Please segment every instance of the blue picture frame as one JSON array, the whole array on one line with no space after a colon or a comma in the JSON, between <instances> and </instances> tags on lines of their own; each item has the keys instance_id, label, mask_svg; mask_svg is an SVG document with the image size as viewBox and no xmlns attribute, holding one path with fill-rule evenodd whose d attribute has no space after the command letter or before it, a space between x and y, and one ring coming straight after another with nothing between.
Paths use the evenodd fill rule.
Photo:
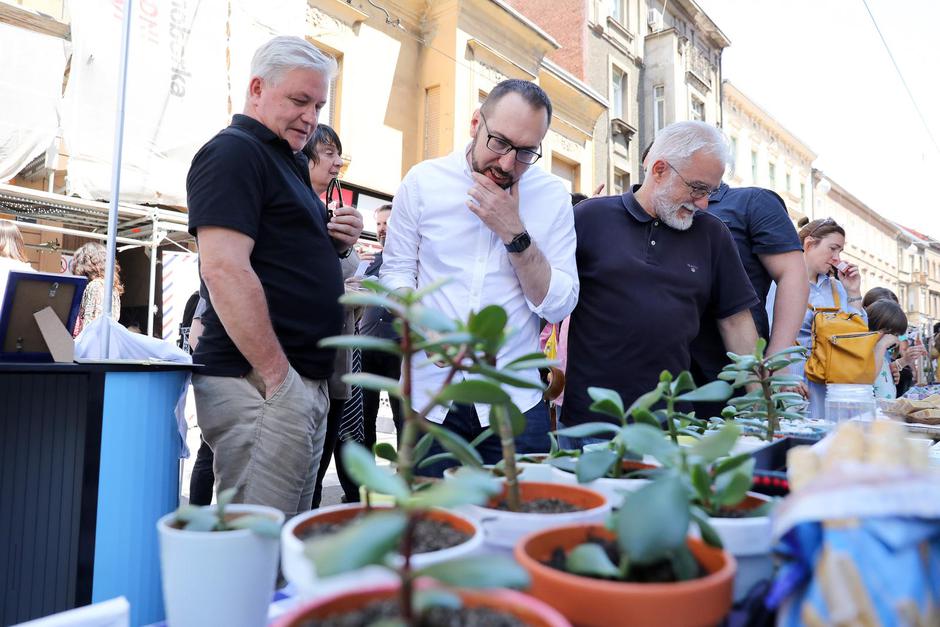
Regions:
<instances>
[{"instance_id":1,"label":"blue picture frame","mask_svg":"<svg viewBox=\"0 0 940 627\"><path fill-rule=\"evenodd\" d=\"M35 283L48 285L48 291L43 304L36 311L55 304L55 298L67 297L68 290L62 291L63 286L74 286L67 308L60 305L54 308L66 329L71 333L78 316L82 298L87 281L86 277L56 274L12 271L8 275L6 289L0 309L0 361L11 362L27 362L46 363L54 361L43 340L43 350L36 351L34 345L24 350L16 350L12 351L7 349L7 334L13 329L15 333L18 327L31 324L39 326L31 316L29 321L14 320L15 295L19 286ZM67 311L67 316L63 319L63 311Z\"/></svg>"}]
</instances>

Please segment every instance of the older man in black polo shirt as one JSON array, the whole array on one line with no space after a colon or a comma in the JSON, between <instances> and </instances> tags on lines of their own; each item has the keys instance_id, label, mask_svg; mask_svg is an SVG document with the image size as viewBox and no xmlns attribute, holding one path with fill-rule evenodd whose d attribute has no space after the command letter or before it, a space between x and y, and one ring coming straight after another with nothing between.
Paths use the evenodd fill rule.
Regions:
<instances>
[{"instance_id":1,"label":"older man in black polo shirt","mask_svg":"<svg viewBox=\"0 0 940 627\"><path fill-rule=\"evenodd\" d=\"M726 142L718 129L701 122L679 122L660 130L647 158L647 175L642 185L623 195L588 199L574 208L577 237L577 261L581 288L579 302L572 316L569 331L566 395L561 423L565 426L610 419L590 411L589 385L617 390L627 405L656 385L661 370L677 373L690 367L690 343L696 338L703 313L713 313L727 348L736 352L752 351L758 336L749 309L758 302L728 230L720 220L702 211L707 205L709 193L719 185L730 156ZM562 444L573 448L584 442L564 437Z\"/></svg>"},{"instance_id":2,"label":"older man in black polo shirt","mask_svg":"<svg viewBox=\"0 0 940 627\"><path fill-rule=\"evenodd\" d=\"M205 328L193 360L206 366L193 378L199 426L215 455L214 468L219 489L236 487L235 501L271 505L290 515L309 509L323 443L328 407L327 380L333 369L333 351L317 348L318 340L340 332L343 312L337 300L344 290L339 258L347 256L362 230L362 218L353 208L335 208L332 220L311 188L306 160L300 151L315 131L319 111L325 104L329 82L336 69L336 61L299 37L277 37L258 49L253 58L244 115L235 115L232 124L209 141L195 156L187 180L190 231L198 238L202 281L209 298L203 322Z\"/></svg>"}]
</instances>

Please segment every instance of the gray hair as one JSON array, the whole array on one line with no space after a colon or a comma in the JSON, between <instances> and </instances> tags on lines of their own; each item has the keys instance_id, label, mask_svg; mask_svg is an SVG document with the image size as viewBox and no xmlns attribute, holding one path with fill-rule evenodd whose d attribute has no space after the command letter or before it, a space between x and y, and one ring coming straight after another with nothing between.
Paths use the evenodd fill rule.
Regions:
<instances>
[{"instance_id":1,"label":"gray hair","mask_svg":"<svg viewBox=\"0 0 940 627\"><path fill-rule=\"evenodd\" d=\"M252 58L251 67L251 77L257 77L275 84L288 72L297 68L309 69L320 73L329 81L337 74L337 62L333 57L323 52L303 38L294 36L278 36L259 47Z\"/></svg>"},{"instance_id":2,"label":"gray hair","mask_svg":"<svg viewBox=\"0 0 940 627\"><path fill-rule=\"evenodd\" d=\"M719 158L725 167L731 164L732 156L728 140L720 129L701 121L681 121L669 125L658 132L645 161L647 172L657 161L664 160L676 167L686 164L695 153L702 152Z\"/></svg>"}]
</instances>

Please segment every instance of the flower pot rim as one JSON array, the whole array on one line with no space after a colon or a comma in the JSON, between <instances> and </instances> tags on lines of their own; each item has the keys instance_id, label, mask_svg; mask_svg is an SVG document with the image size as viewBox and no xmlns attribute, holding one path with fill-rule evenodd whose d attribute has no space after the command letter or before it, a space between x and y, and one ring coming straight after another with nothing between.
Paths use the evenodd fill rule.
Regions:
<instances>
[{"instance_id":1,"label":"flower pot rim","mask_svg":"<svg viewBox=\"0 0 940 627\"><path fill-rule=\"evenodd\" d=\"M426 579L416 581L416 585L420 589L432 587L440 587L452 590L459 594L463 592L480 594L484 593L488 598L505 600L508 607L526 605L532 608L546 620L550 627L571 627L570 623L560 612L541 600L519 591L503 588L483 590L473 589L460 590L440 585ZM331 594L306 602L279 618L273 623L271 627L290 627L295 624L316 608L335 601L346 595L353 594L359 595L393 593L399 589L399 581L386 583L374 584L355 590L348 590Z\"/></svg>"},{"instance_id":2,"label":"flower pot rim","mask_svg":"<svg viewBox=\"0 0 940 627\"><path fill-rule=\"evenodd\" d=\"M558 526L533 532L523 537L514 548L514 557L524 568L541 570L549 572L564 583L575 585L590 585L601 591L612 593L631 591L648 594L668 594L674 591L717 584L721 580L729 577L733 578L736 571L736 561L733 555L723 549L714 549L721 551L725 563L717 570L691 580L667 583L647 583L611 581L583 576L556 569L541 563L529 554L527 547L532 541L541 536L576 530L589 529L594 532L611 534L610 530L602 525L587 523ZM687 545L705 545L704 541L691 537L686 538Z\"/></svg>"},{"instance_id":3,"label":"flower pot rim","mask_svg":"<svg viewBox=\"0 0 940 627\"><path fill-rule=\"evenodd\" d=\"M765 521L771 517L767 515L759 516L725 517L721 516L714 516L708 515L709 520L716 520L733 524L745 524L746 521ZM772 502L775 498L757 492L747 491L745 499L730 509L735 509L743 503L749 498L766 503Z\"/></svg>"},{"instance_id":4,"label":"flower pot rim","mask_svg":"<svg viewBox=\"0 0 940 627\"><path fill-rule=\"evenodd\" d=\"M299 542L305 541L297 535L298 529L305 528L313 523L319 516L341 511L365 510L365 505L361 503L342 503L301 513L287 521L282 533ZM448 549L457 547L472 541L481 531L476 522L466 515L446 508L432 507L430 511L442 516L461 520L474 530L470 537L466 541ZM391 510L396 508L386 504L378 504L371 507L376 510Z\"/></svg>"},{"instance_id":5,"label":"flower pot rim","mask_svg":"<svg viewBox=\"0 0 940 627\"><path fill-rule=\"evenodd\" d=\"M175 521L176 512L175 510L160 517L157 522L159 532L181 536L206 536L207 541L221 541L237 537L243 537L249 534L258 535L250 529L237 529L201 531L182 529L173 526L171 522ZM285 520L284 512L273 507L253 504L230 504L226 506L226 512L264 515L270 517L283 527ZM205 507L214 511L217 507L217 503Z\"/></svg>"},{"instance_id":6,"label":"flower pot rim","mask_svg":"<svg viewBox=\"0 0 940 627\"><path fill-rule=\"evenodd\" d=\"M519 481L519 484L548 486L557 493L552 496L564 501L563 494L566 491L587 493L599 498L603 501L598 505L588 508L571 512L546 513L526 512L515 512L489 507L485 505L472 505L471 507L488 512L495 512L502 516L508 516L517 517L521 520L547 516L552 517L557 517L577 514L582 515L587 513L610 508L611 504L606 496L598 491L579 484L571 484L525 481Z\"/></svg>"}]
</instances>

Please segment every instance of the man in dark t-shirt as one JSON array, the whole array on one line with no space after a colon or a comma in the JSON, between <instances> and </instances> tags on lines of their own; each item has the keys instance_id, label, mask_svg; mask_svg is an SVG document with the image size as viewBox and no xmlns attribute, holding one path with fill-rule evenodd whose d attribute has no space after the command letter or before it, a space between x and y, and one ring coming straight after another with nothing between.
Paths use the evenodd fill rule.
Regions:
<instances>
[{"instance_id":1,"label":"man in dark t-shirt","mask_svg":"<svg viewBox=\"0 0 940 627\"><path fill-rule=\"evenodd\" d=\"M626 406L655 387L663 370L676 374L690 366L689 346L698 333L700 319L708 311L716 318L729 351L753 351L757 336L749 309L758 303L727 228L716 218L703 211L709 194L719 185L729 155L725 140L717 129L702 122L678 122L660 131L648 155L647 175L642 185L620 196L587 199L574 208L577 237L577 261L581 288L579 301L570 321L566 389L561 422L565 426L613 419L590 411L589 385L617 390ZM559 438L562 446L575 448L584 443L576 438Z\"/></svg>"},{"instance_id":2,"label":"man in dark t-shirt","mask_svg":"<svg viewBox=\"0 0 940 627\"><path fill-rule=\"evenodd\" d=\"M759 335L769 341L765 354L771 354L794 345L805 314L809 291L799 237L788 215L783 199L772 191L755 187L732 188L723 183L709 198L707 211L721 220L730 230L748 277L760 301L751 311ZM729 362L716 320L707 314L702 320L700 332L692 346L692 374L698 386L715 380L723 367ZM708 417L720 414L725 403L694 403L697 416ZM765 307L768 292L773 282L777 282L777 295L774 307L773 328L769 323Z\"/></svg>"},{"instance_id":3,"label":"man in dark t-shirt","mask_svg":"<svg viewBox=\"0 0 940 627\"><path fill-rule=\"evenodd\" d=\"M325 103L330 79L337 69L334 60L300 37L276 37L255 52L244 115L235 115L231 125L209 141L194 157L187 181L190 232L198 238L203 293L208 295L203 321L204 330L193 359L204 366L193 379L199 427L215 455L214 468L219 489L236 488L235 501L268 505L283 510L288 517L309 509L324 438L328 405L327 382L333 367L333 351L317 348L320 339L340 333L343 312L336 299L344 292L339 258L347 256L362 230L361 216L352 208L336 208L331 219L311 188L306 160L300 151L316 129L318 112Z\"/></svg>"}]
</instances>

